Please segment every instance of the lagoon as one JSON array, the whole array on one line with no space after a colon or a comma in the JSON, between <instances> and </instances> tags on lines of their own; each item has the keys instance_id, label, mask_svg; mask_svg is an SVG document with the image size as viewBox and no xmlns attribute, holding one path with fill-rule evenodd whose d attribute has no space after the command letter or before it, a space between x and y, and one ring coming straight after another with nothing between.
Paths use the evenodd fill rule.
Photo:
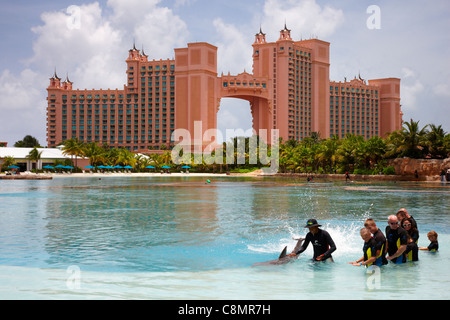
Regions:
<instances>
[{"instance_id":1,"label":"lagoon","mask_svg":"<svg viewBox=\"0 0 450 320\"><path fill-rule=\"evenodd\" d=\"M0 180L0 299L249 299L254 300L275 299L449 299L450 276L446 270L450 260L450 224L448 220L450 203L450 185L435 183L388 182L384 183L316 181L312 183L297 179L266 177L213 177L208 185L205 177L116 177L56 178L52 180L18 181ZM402 207L407 208L418 224L420 233L419 246L428 246L427 231L435 230L439 235L440 251L435 254L420 252L420 261L403 265L389 265L370 273L346 263L361 258L363 242L358 234L366 218L373 218L384 232L388 217ZM304 224L308 218L316 218L330 233L337 245L333 264L311 262L312 248L308 248L299 260L286 266L251 268L254 263L276 259L285 246L292 249L295 244L293 238L306 235Z\"/></svg>"}]
</instances>

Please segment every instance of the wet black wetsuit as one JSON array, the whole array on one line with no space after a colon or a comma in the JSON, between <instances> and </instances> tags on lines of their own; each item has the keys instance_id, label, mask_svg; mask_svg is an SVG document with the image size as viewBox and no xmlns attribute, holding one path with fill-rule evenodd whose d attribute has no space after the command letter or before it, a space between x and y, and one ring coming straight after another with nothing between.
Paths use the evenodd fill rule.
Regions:
<instances>
[{"instance_id":1,"label":"wet black wetsuit","mask_svg":"<svg viewBox=\"0 0 450 320\"><path fill-rule=\"evenodd\" d=\"M364 257L364 261L366 261L375 256L378 249L377 248L377 243L375 239L371 237L369 241L364 243L363 249ZM372 265L377 263L377 261L374 262L366 265L368 267ZM381 265L382 264L378 265L381 266Z\"/></svg>"},{"instance_id":2,"label":"wet black wetsuit","mask_svg":"<svg viewBox=\"0 0 450 320\"><path fill-rule=\"evenodd\" d=\"M418 243L419 236L419 232L416 230L409 234L409 236L412 240L412 242L407 244L407 247L404 253L405 257L406 257L406 261L410 262L413 261L417 261L419 260L418 255L418 251L419 251L417 243Z\"/></svg>"},{"instance_id":3,"label":"wet black wetsuit","mask_svg":"<svg viewBox=\"0 0 450 320\"><path fill-rule=\"evenodd\" d=\"M324 255L321 262L333 257L331 255L336 249L335 244L328 232L324 230L319 229L318 232L314 235L310 232L307 234L304 242L300 248L296 253L298 255L305 251L310 243L312 243L314 252L313 259L315 262L318 256Z\"/></svg>"},{"instance_id":4,"label":"wet black wetsuit","mask_svg":"<svg viewBox=\"0 0 450 320\"><path fill-rule=\"evenodd\" d=\"M407 245L407 241L408 237L406 230L401 227L399 227L395 230L391 229L389 225L386 228L386 237L388 245L387 251L389 255L390 256L394 255L402 245ZM402 254L402 255L392 260L391 261L397 264L399 264L404 263L406 259L404 254Z\"/></svg>"},{"instance_id":5,"label":"wet black wetsuit","mask_svg":"<svg viewBox=\"0 0 450 320\"><path fill-rule=\"evenodd\" d=\"M437 240L436 242L431 242L429 246L428 247L428 251L433 252L437 252L439 247Z\"/></svg>"},{"instance_id":6,"label":"wet black wetsuit","mask_svg":"<svg viewBox=\"0 0 450 320\"><path fill-rule=\"evenodd\" d=\"M374 240L375 238L376 244L376 249L380 251L380 252L375 263L377 266L386 265L388 262L386 258L386 239L384 235L380 229L378 229L373 235Z\"/></svg>"}]
</instances>

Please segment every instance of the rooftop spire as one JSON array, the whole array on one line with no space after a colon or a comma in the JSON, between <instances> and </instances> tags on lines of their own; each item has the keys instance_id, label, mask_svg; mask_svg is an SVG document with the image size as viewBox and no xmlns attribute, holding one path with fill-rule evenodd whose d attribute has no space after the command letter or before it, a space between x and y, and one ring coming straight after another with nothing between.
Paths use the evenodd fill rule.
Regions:
<instances>
[{"instance_id":1,"label":"rooftop spire","mask_svg":"<svg viewBox=\"0 0 450 320\"><path fill-rule=\"evenodd\" d=\"M64 82L72 84L72 82L70 81L68 76L68 72L67 72L65 81Z\"/></svg>"},{"instance_id":2,"label":"rooftop spire","mask_svg":"<svg viewBox=\"0 0 450 320\"><path fill-rule=\"evenodd\" d=\"M56 68L55 66L54 74L52 78L50 79L55 79L60 80L62 79L57 76Z\"/></svg>"},{"instance_id":3,"label":"rooftop spire","mask_svg":"<svg viewBox=\"0 0 450 320\"><path fill-rule=\"evenodd\" d=\"M142 54L144 57L148 57L147 53L146 55L144 49L144 45L142 45Z\"/></svg>"}]
</instances>

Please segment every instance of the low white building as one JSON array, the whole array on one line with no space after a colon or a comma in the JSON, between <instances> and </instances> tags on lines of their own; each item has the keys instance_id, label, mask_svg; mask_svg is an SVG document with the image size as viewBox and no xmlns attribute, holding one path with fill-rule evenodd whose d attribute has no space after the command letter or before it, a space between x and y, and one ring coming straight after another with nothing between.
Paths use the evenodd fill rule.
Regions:
<instances>
[{"instance_id":1,"label":"low white building","mask_svg":"<svg viewBox=\"0 0 450 320\"><path fill-rule=\"evenodd\" d=\"M54 165L55 161L58 160L63 161L67 159L72 159L71 156L64 155L60 148L37 148L38 152L42 152L41 158L37 163L26 158L33 149L34 148L24 148L4 147L0 147L0 170L1 168L5 157L13 157L20 168L20 171L29 171L36 168L40 170L47 165ZM87 159L78 158L77 161L79 167L85 163L89 164ZM72 158L75 164L75 157Z\"/></svg>"}]
</instances>

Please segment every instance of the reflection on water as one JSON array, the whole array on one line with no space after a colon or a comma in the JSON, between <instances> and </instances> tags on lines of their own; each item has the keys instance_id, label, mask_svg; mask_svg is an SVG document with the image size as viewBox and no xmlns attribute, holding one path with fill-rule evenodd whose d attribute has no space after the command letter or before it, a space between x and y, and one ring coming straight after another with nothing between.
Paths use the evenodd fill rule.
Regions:
<instances>
[{"instance_id":1,"label":"reflection on water","mask_svg":"<svg viewBox=\"0 0 450 320\"><path fill-rule=\"evenodd\" d=\"M86 274L97 272L132 274L147 273L175 274L182 278L181 272L200 272L201 284L216 271L230 281L233 270L267 285L267 272L275 272L279 278L287 275L302 285L312 285L317 282L325 284L319 291L324 295L339 291L343 287L364 290L367 276L349 267L346 262L360 258L362 245L359 231L365 219L372 217L383 231L386 225L387 216L404 206L417 221L421 235L418 245L427 246L426 232L436 230L444 240L450 235L448 216L450 204L450 187L438 184L387 183L383 184L314 182L271 178L242 178L228 177L214 179L210 185L200 178L152 178L55 179L50 181L0 181L0 265L9 266L66 270L69 266L78 266ZM304 224L308 218L316 218L331 235L338 246L334 256L336 263L330 266L311 265L312 248L308 248L299 261L275 270L259 270L250 268L254 263L275 259L286 245L291 250L295 244L293 238L306 235ZM439 283L426 284L424 279L428 279L425 262L408 266L413 269L408 278L402 278L401 271L394 280L401 287L418 285L435 288ZM236 294L233 285L216 279L224 289ZM253 298L252 288L259 285L247 283L248 297ZM444 252L448 252L444 244L438 259L448 259ZM426 267L443 271L430 262ZM383 283L383 290L389 290L392 284ZM282 288L273 286L274 293ZM293 270L303 270L299 275ZM396 272L396 266L388 266L392 269Z\"/></svg>"}]
</instances>

